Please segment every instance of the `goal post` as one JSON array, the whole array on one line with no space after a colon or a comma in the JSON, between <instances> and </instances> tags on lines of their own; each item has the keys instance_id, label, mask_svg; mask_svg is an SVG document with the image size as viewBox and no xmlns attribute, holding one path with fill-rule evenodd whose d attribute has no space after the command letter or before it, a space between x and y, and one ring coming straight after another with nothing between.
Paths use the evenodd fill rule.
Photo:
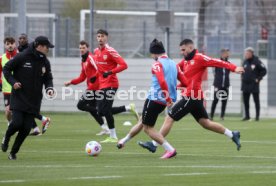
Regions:
<instances>
[{"instance_id":1,"label":"goal post","mask_svg":"<svg viewBox=\"0 0 276 186\"><path fill-rule=\"evenodd\" d=\"M96 14L103 15L110 15L117 16L121 15L134 16L156 16L158 12L154 11L127 11L109 10L94 10L95 15ZM188 12L175 12L172 14L176 17L188 17L193 19L193 23L194 41L197 46L197 39L198 21L199 17L198 13L194 12L186 13ZM90 10L88 9L84 9L80 11L80 40L84 40L85 38L85 34L86 30L87 30L85 26L86 16L90 14Z\"/></svg>"},{"instance_id":2,"label":"goal post","mask_svg":"<svg viewBox=\"0 0 276 186\"><path fill-rule=\"evenodd\" d=\"M28 20L36 18L39 19L51 19L53 20L52 25L52 41L54 45L56 42L56 15L51 13L40 14L38 13L29 13L25 15L27 16ZM5 37L5 28L8 24L6 23L6 19L9 18L17 18L18 16L18 14L16 13L0 13L0 49L1 51L4 47L3 41ZM55 57L55 50L53 50L52 53L53 57ZM39 27L38 29L40 29Z\"/></svg>"}]
</instances>

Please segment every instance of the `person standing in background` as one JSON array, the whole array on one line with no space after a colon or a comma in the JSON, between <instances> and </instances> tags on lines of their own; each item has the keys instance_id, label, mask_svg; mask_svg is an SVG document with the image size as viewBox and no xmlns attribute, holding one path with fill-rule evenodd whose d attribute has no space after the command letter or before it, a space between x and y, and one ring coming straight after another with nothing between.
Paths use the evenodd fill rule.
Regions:
<instances>
[{"instance_id":1,"label":"person standing in background","mask_svg":"<svg viewBox=\"0 0 276 186\"><path fill-rule=\"evenodd\" d=\"M260 102L259 98L260 88L260 82L266 74L267 72L266 68L264 65L256 55L254 55L254 49L251 47L249 47L245 49L243 66L245 70L245 71L242 75L242 84L241 89L243 93L243 100L245 112L245 116L242 120L242 121L246 121L250 120L249 106L250 96L252 93L255 104L256 114L255 120L259 122L260 110Z\"/></svg>"},{"instance_id":2,"label":"person standing in background","mask_svg":"<svg viewBox=\"0 0 276 186\"><path fill-rule=\"evenodd\" d=\"M220 68L216 67L215 69L213 86L214 86L215 91L214 92L214 97L211 108L210 119L213 120L214 115L216 107L217 104L220 99L222 103L221 110L220 119L224 121L224 117L227 103L229 92L230 81L229 76L230 70L229 70L225 68ZM230 53L229 49L222 49L221 51L221 55L220 59L223 61L228 62L229 54Z\"/></svg>"}]
</instances>

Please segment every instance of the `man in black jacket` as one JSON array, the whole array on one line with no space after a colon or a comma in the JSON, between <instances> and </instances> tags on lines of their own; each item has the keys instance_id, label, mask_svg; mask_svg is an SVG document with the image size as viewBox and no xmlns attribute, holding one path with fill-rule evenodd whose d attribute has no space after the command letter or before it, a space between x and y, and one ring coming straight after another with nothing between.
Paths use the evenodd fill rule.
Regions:
<instances>
[{"instance_id":1,"label":"man in black jacket","mask_svg":"<svg viewBox=\"0 0 276 186\"><path fill-rule=\"evenodd\" d=\"M256 116L255 121L259 121L260 110L260 106L259 93L260 92L259 87L260 82L267 72L265 67L263 63L260 61L258 57L254 55L254 49L251 47L249 47L245 49L245 53L244 55L245 59L243 63L243 68L244 66L245 71L242 75L242 85L241 89L243 93L243 99L245 111L245 116L242 121L245 121L250 120L249 107L249 105L250 95L253 94L253 98L255 103L256 112Z\"/></svg>"},{"instance_id":2,"label":"man in black jacket","mask_svg":"<svg viewBox=\"0 0 276 186\"><path fill-rule=\"evenodd\" d=\"M229 91L230 82L229 77L229 70L224 68L215 68L214 81L213 85L215 90L214 93L214 99L212 103L211 110L210 119L213 120L214 115L217 103L218 103L219 99L221 100L222 104L221 108L221 112L220 116L221 120L224 120L224 116L227 102ZM221 60L228 62L229 54L229 49L222 49L221 52Z\"/></svg>"},{"instance_id":3,"label":"man in black jacket","mask_svg":"<svg viewBox=\"0 0 276 186\"><path fill-rule=\"evenodd\" d=\"M46 93L52 97L54 93L53 88L53 80L50 63L45 55L48 53L49 49L55 47L50 42L47 37L42 36L38 36L33 43L30 44L29 48L18 54L4 66L4 75L7 80L13 87L12 91L10 107L12 111L12 121L10 124L2 141L2 151L5 152L7 151L9 142L12 135L14 135L18 130L18 134L8 157L11 161L16 159L16 155L25 139L28 135L31 129L34 120L34 116L40 112L41 102L43 96L42 89L45 84Z\"/></svg>"},{"instance_id":4,"label":"man in black jacket","mask_svg":"<svg viewBox=\"0 0 276 186\"><path fill-rule=\"evenodd\" d=\"M28 48L29 43L28 42L28 38L27 34L23 33L21 34L20 35L18 41L19 47L18 45L18 50L19 52L23 52L24 50Z\"/></svg>"}]
</instances>

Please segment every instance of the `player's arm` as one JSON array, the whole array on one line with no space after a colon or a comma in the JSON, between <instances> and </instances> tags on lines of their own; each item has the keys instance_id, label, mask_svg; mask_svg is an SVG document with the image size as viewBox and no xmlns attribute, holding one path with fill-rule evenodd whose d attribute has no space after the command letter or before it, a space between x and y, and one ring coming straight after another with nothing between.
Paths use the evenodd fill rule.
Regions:
<instances>
[{"instance_id":1,"label":"player's arm","mask_svg":"<svg viewBox=\"0 0 276 186\"><path fill-rule=\"evenodd\" d=\"M202 63L199 63L205 67L216 67L229 69L230 71L238 73L243 73L244 71L243 67L238 67L235 65L231 63L223 61L219 59L213 58L210 57L205 55L201 55L201 57Z\"/></svg>"},{"instance_id":2,"label":"player's arm","mask_svg":"<svg viewBox=\"0 0 276 186\"><path fill-rule=\"evenodd\" d=\"M85 81L86 77L87 78L84 70L82 66L82 68L79 76L75 78L70 81L64 83L65 86L68 86L72 84L72 85L76 85L84 81Z\"/></svg>"},{"instance_id":3,"label":"player's arm","mask_svg":"<svg viewBox=\"0 0 276 186\"><path fill-rule=\"evenodd\" d=\"M179 66L179 68L183 73L184 64L184 60L180 61L177 65L178 68Z\"/></svg>"},{"instance_id":4,"label":"player's arm","mask_svg":"<svg viewBox=\"0 0 276 186\"><path fill-rule=\"evenodd\" d=\"M15 70L21 65L22 61L24 61L21 56L21 55L17 54L19 55L17 55L12 59L8 61L5 65L3 69L3 72L4 76L11 86L13 86L14 89L18 89L21 88L21 83L14 77L12 72Z\"/></svg>"},{"instance_id":5,"label":"player's arm","mask_svg":"<svg viewBox=\"0 0 276 186\"><path fill-rule=\"evenodd\" d=\"M172 99L170 98L168 86L166 82L162 66L163 65L159 62L155 62L152 67L152 73L156 75L158 81L163 93L164 94L166 98L166 102L169 104L173 103L172 102Z\"/></svg>"},{"instance_id":6,"label":"player's arm","mask_svg":"<svg viewBox=\"0 0 276 186\"><path fill-rule=\"evenodd\" d=\"M117 67L108 72L104 72L103 76L106 77L111 74L115 74L120 72L128 68L127 64L124 59L120 56L118 52L113 49L109 50L108 50L111 57L117 64Z\"/></svg>"},{"instance_id":7,"label":"player's arm","mask_svg":"<svg viewBox=\"0 0 276 186\"><path fill-rule=\"evenodd\" d=\"M94 83L96 80L98 76L98 68L95 62L95 61L92 56L89 55L88 58L89 56L89 61L88 65L95 69L95 74L91 74L91 77L89 81L92 83Z\"/></svg>"},{"instance_id":8,"label":"player's arm","mask_svg":"<svg viewBox=\"0 0 276 186\"><path fill-rule=\"evenodd\" d=\"M44 84L46 91L47 94L51 96L54 94L53 85L53 75L52 75L50 62L47 59L46 64L46 70L44 78Z\"/></svg>"},{"instance_id":9,"label":"player's arm","mask_svg":"<svg viewBox=\"0 0 276 186\"><path fill-rule=\"evenodd\" d=\"M179 83L181 84L176 87L186 87L187 85L186 79L185 79L183 71L180 69L180 66L177 66L177 79L181 82Z\"/></svg>"},{"instance_id":10,"label":"player's arm","mask_svg":"<svg viewBox=\"0 0 276 186\"><path fill-rule=\"evenodd\" d=\"M256 81L258 82L262 80L262 78L266 75L267 71L265 66L259 59L258 61L258 65L257 63L256 67L259 73Z\"/></svg>"}]
</instances>

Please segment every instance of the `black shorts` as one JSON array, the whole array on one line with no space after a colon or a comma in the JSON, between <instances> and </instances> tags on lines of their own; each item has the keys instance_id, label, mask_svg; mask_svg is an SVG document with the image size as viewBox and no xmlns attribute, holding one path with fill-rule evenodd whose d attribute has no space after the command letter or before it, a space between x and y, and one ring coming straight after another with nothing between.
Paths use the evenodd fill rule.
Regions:
<instances>
[{"instance_id":1,"label":"black shorts","mask_svg":"<svg viewBox=\"0 0 276 186\"><path fill-rule=\"evenodd\" d=\"M102 89L98 91L97 91L96 95L97 105L98 111L101 116L105 116L108 112L112 112L112 107L114 100L117 89L118 88L104 88L106 89Z\"/></svg>"},{"instance_id":2,"label":"black shorts","mask_svg":"<svg viewBox=\"0 0 276 186\"><path fill-rule=\"evenodd\" d=\"M163 105L151 100L147 99L144 104L144 106L142 114L142 123L149 126L154 126L157 120L158 116L166 107L166 105Z\"/></svg>"},{"instance_id":3,"label":"black shorts","mask_svg":"<svg viewBox=\"0 0 276 186\"><path fill-rule=\"evenodd\" d=\"M96 108L96 91L92 90L86 90L84 94L83 94L79 100L79 103L88 104L92 106L95 106Z\"/></svg>"},{"instance_id":4,"label":"black shorts","mask_svg":"<svg viewBox=\"0 0 276 186\"><path fill-rule=\"evenodd\" d=\"M175 120L176 121L180 120L182 118L189 113L191 113L196 120L197 122L202 118L208 118L208 115L205 108L203 104L203 100L195 100L191 98L185 98L183 96L181 100L180 100L173 106L169 112L169 116Z\"/></svg>"},{"instance_id":5,"label":"black shorts","mask_svg":"<svg viewBox=\"0 0 276 186\"><path fill-rule=\"evenodd\" d=\"M5 107L9 106L10 104L10 99L11 95L9 94L4 94L4 103Z\"/></svg>"}]
</instances>

